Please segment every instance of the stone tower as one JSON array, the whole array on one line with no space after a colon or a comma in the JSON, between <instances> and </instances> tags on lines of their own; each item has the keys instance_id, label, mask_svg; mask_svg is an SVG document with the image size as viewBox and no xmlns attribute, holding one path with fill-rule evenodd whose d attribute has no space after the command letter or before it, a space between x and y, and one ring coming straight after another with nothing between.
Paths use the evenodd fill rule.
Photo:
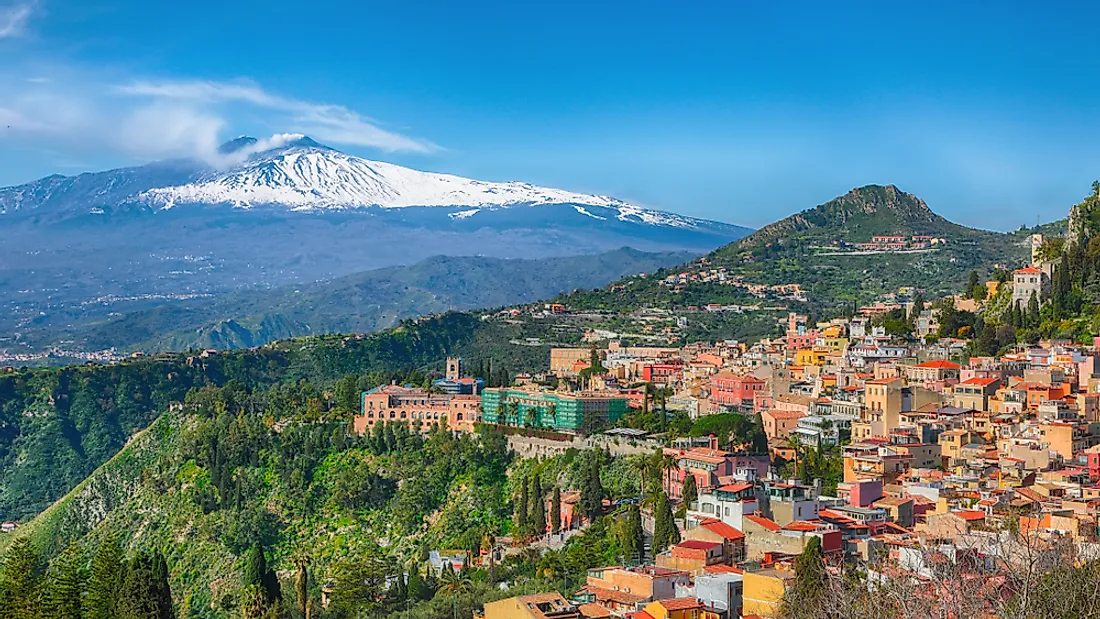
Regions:
<instances>
[{"instance_id":1,"label":"stone tower","mask_svg":"<svg viewBox=\"0 0 1100 619\"><path fill-rule=\"evenodd\" d=\"M461 377L461 359L456 357L449 357L446 362L446 371L445 378L449 380L455 380Z\"/></svg>"}]
</instances>

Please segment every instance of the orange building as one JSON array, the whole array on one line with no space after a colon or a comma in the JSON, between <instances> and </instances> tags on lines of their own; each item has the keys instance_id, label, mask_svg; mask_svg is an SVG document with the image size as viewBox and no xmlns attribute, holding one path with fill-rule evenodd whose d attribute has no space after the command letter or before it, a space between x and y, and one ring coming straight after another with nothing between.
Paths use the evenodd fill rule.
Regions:
<instances>
[{"instance_id":1,"label":"orange building","mask_svg":"<svg viewBox=\"0 0 1100 619\"><path fill-rule=\"evenodd\" d=\"M361 394L361 413L354 419L354 428L361 435L369 431L379 422L407 424L414 431L427 432L437 425L453 431L470 432L481 419L479 396L429 393L423 389L388 385Z\"/></svg>"}]
</instances>

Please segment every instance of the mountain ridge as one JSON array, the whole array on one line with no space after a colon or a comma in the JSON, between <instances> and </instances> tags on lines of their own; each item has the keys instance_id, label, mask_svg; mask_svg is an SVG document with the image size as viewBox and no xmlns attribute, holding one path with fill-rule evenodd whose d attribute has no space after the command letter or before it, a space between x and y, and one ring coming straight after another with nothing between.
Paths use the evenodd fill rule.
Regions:
<instances>
[{"instance_id":1,"label":"mountain ridge","mask_svg":"<svg viewBox=\"0 0 1100 619\"><path fill-rule=\"evenodd\" d=\"M783 237L822 230L852 227L877 234L957 232L964 230L973 230L952 222L931 210L925 201L917 196L900 190L896 185L876 185L872 184L854 188L846 193L815 207L803 210L766 226L740 240L738 245L744 247L778 240ZM897 229L902 226L907 226L905 230Z\"/></svg>"}]
</instances>

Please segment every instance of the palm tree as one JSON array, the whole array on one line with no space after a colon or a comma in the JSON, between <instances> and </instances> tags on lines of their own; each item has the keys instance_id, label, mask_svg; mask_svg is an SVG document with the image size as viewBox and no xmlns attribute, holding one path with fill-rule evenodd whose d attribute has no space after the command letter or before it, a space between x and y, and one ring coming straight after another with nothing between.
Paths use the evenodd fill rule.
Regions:
<instances>
[{"instance_id":1,"label":"palm tree","mask_svg":"<svg viewBox=\"0 0 1100 619\"><path fill-rule=\"evenodd\" d=\"M795 478L801 479L800 466L800 456L806 445L797 434L789 434L785 441L785 446L794 451L795 459Z\"/></svg>"},{"instance_id":2,"label":"palm tree","mask_svg":"<svg viewBox=\"0 0 1100 619\"><path fill-rule=\"evenodd\" d=\"M439 591L444 591L451 594L456 594L468 592L472 586L472 581L468 575L462 574L467 570L457 571L453 569L444 569L441 575Z\"/></svg>"}]
</instances>

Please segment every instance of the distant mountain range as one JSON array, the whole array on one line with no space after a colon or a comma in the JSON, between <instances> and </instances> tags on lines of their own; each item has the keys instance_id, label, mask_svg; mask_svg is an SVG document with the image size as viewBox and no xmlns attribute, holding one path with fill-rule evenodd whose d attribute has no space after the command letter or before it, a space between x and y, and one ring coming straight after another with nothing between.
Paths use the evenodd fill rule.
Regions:
<instances>
[{"instance_id":1,"label":"distant mountain range","mask_svg":"<svg viewBox=\"0 0 1100 619\"><path fill-rule=\"evenodd\" d=\"M609 196L583 194L517 182L487 182L445 174L429 173L349 155L321 144L302 134L277 135L262 141L244 135L218 149L223 159L216 168L191 160L163 161L144 166L68 177L56 175L23 185L0 190L0 214L10 219L31 219L42 221L136 213L152 213L188 206L229 206L244 210L267 207L299 212L362 211L377 216L377 209L435 207L438 214L454 222L477 219L479 225L492 225L486 213L514 207L567 206L567 210L555 209L559 218L567 212L587 219L589 224L600 222L678 229L704 236L737 237L749 232L746 228L639 207Z\"/></svg>"},{"instance_id":2,"label":"distant mountain range","mask_svg":"<svg viewBox=\"0 0 1100 619\"><path fill-rule=\"evenodd\" d=\"M698 255L746 235L750 229L636 206L614 198L545 188L519 182L495 183L419 171L351 156L297 134L258 140L244 136L222 146L218 166L193 160L170 160L129 168L70 176L53 176L0 191L0 284L0 350L19 347L29 332L40 330L70 331L90 320L104 320L151 309L170 301L333 279L368 270L413 263L438 255L531 259L594 254L629 246L645 252L688 252Z\"/></svg>"},{"instance_id":3,"label":"distant mountain range","mask_svg":"<svg viewBox=\"0 0 1100 619\"><path fill-rule=\"evenodd\" d=\"M582 289L598 287L624 276L652 272L688 261L695 255L681 252L649 253L625 248L597 255L526 260L476 257L433 257L407 267L392 267L360 273L332 280L259 291L245 291L206 298L162 304L153 308L103 318L79 321L62 331L50 328L29 332L26 337L39 340L37 348L61 340L85 350L119 349L153 351L215 348L224 349L253 347L289 337L331 333L366 333L395 326L400 320L441 312L527 303Z\"/></svg>"}]
</instances>

